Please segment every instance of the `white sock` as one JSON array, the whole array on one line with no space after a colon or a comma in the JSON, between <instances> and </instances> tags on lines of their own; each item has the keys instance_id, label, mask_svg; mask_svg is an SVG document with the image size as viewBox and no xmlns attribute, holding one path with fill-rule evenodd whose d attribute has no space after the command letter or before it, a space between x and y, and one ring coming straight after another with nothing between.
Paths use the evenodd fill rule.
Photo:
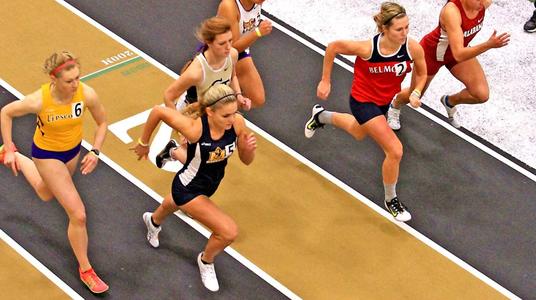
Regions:
<instances>
[{"instance_id":1,"label":"white sock","mask_svg":"<svg viewBox=\"0 0 536 300\"><path fill-rule=\"evenodd\" d=\"M174 161L176 160L173 155L173 152L177 149L179 148L177 147L173 148L172 147L169 151L169 155L171 160Z\"/></svg>"},{"instance_id":2,"label":"white sock","mask_svg":"<svg viewBox=\"0 0 536 300\"><path fill-rule=\"evenodd\" d=\"M323 124L332 124L332 120L333 112L325 110L318 115L318 120Z\"/></svg>"},{"instance_id":3,"label":"white sock","mask_svg":"<svg viewBox=\"0 0 536 300\"><path fill-rule=\"evenodd\" d=\"M388 184L384 183L385 199L388 203L390 201L397 196L396 193L396 182L392 184Z\"/></svg>"}]
</instances>

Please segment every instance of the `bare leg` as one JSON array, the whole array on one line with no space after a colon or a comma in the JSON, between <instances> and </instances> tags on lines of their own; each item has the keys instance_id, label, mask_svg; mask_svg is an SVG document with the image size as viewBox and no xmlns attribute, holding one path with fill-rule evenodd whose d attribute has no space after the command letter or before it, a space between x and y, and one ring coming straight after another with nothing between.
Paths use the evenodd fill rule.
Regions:
<instances>
[{"instance_id":1,"label":"bare leg","mask_svg":"<svg viewBox=\"0 0 536 300\"><path fill-rule=\"evenodd\" d=\"M17 162L21 171L40 199L44 201L50 201L53 197L53 195L47 187L43 181L34 163L31 159L20 153L16 151L15 155L16 155Z\"/></svg>"},{"instance_id":2,"label":"bare leg","mask_svg":"<svg viewBox=\"0 0 536 300\"><path fill-rule=\"evenodd\" d=\"M257 108L263 106L265 102L265 92L262 80L257 70L251 57L247 57L239 60L236 67L236 71L239 82L242 89L243 94L251 100L252 108Z\"/></svg>"},{"instance_id":3,"label":"bare leg","mask_svg":"<svg viewBox=\"0 0 536 300\"><path fill-rule=\"evenodd\" d=\"M181 210L189 214L212 231L212 234L207 243L203 253L203 260L208 263L212 263L217 255L235 240L238 234L238 228L235 222L226 214L222 211L206 196L198 196L195 199L180 207Z\"/></svg>"},{"instance_id":4,"label":"bare leg","mask_svg":"<svg viewBox=\"0 0 536 300\"><path fill-rule=\"evenodd\" d=\"M152 219L155 224L158 225L162 224L162 223L168 216L172 214L176 211L179 210L179 206L176 205L172 198L172 194L168 194L164 199L160 206L156 209L152 215Z\"/></svg>"},{"instance_id":5,"label":"bare leg","mask_svg":"<svg viewBox=\"0 0 536 300\"><path fill-rule=\"evenodd\" d=\"M377 116L367 122L362 126L366 131L370 137L374 139L379 146L381 147L385 154L385 158L382 165L382 175L384 184L393 184L397 182L399 174L399 167L403 152L402 144L398 138L388 125L386 119L382 116Z\"/></svg>"},{"instance_id":6,"label":"bare leg","mask_svg":"<svg viewBox=\"0 0 536 300\"><path fill-rule=\"evenodd\" d=\"M466 61L456 64L450 71L453 75L456 78L464 84L466 88L455 94L449 96L448 99L449 104L453 106L460 104L476 104L485 103L489 98L489 86L484 72L480 64L476 58L473 58Z\"/></svg>"},{"instance_id":7,"label":"bare leg","mask_svg":"<svg viewBox=\"0 0 536 300\"><path fill-rule=\"evenodd\" d=\"M366 133L362 127L357 122L353 115L347 113L343 113L333 112L332 121L332 125L345 131L352 136L357 140L361 140L366 137Z\"/></svg>"},{"instance_id":8,"label":"bare leg","mask_svg":"<svg viewBox=\"0 0 536 300\"><path fill-rule=\"evenodd\" d=\"M88 240L86 225L86 215L84 205L76 189L72 180L72 173L76 167L78 159L78 155L65 165L61 161L53 159L34 159L35 164L45 183L55 197L65 210L69 218L69 222L67 234L72 248L82 271L87 270L91 268L87 254Z\"/></svg>"},{"instance_id":9,"label":"bare leg","mask_svg":"<svg viewBox=\"0 0 536 300\"><path fill-rule=\"evenodd\" d=\"M392 101L392 105L395 109L399 109L404 105L408 103L409 103L409 99L411 92L409 88L404 88L396 95L394 100ZM423 89L421 92L421 97L423 97L431 82L435 76L436 75L431 75L433 76L427 76L427 80ZM414 86L414 77L412 77L412 81L411 86Z\"/></svg>"}]
</instances>

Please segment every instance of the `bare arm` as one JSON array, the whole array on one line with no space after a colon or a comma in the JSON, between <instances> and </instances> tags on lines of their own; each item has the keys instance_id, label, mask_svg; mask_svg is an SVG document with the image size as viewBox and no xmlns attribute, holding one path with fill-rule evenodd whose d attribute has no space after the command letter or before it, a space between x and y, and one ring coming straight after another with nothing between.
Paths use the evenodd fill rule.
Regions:
<instances>
[{"instance_id":1,"label":"bare arm","mask_svg":"<svg viewBox=\"0 0 536 300\"><path fill-rule=\"evenodd\" d=\"M464 37L461 25L462 21L459 9L453 3L448 3L442 10L440 17L440 21L447 33L450 48L452 52L453 56L456 61L461 62L473 58L490 49L503 47L508 44L510 35L506 33L499 34L498 36L496 30L488 40L484 42L471 47L464 47Z\"/></svg>"},{"instance_id":2,"label":"bare arm","mask_svg":"<svg viewBox=\"0 0 536 300\"><path fill-rule=\"evenodd\" d=\"M421 93L423 90L427 80L427 70L425 58L424 51L421 45L417 42L412 39L408 39L410 52L413 59L414 65L414 69L412 73L412 77L410 89L410 102L413 107L419 107L421 104L420 99Z\"/></svg>"},{"instance_id":3,"label":"bare arm","mask_svg":"<svg viewBox=\"0 0 536 300\"><path fill-rule=\"evenodd\" d=\"M236 71L236 67L238 60L238 54L237 50L233 48L232 50L231 48L231 55L233 63L232 77L231 78L230 87L238 94L237 99L239 103L239 108L247 111L250 110L251 106L251 100L241 94L241 89Z\"/></svg>"},{"instance_id":4,"label":"bare arm","mask_svg":"<svg viewBox=\"0 0 536 300\"><path fill-rule=\"evenodd\" d=\"M236 49L231 49L231 53L230 53L232 60L233 66L231 78L230 86L235 92L236 93L241 93L241 90L238 78L236 72L236 65L238 61L238 53Z\"/></svg>"},{"instance_id":5,"label":"bare arm","mask_svg":"<svg viewBox=\"0 0 536 300\"><path fill-rule=\"evenodd\" d=\"M164 95L164 102L167 107L175 109L175 100L179 97L189 88L197 85L201 82L202 78L202 72L201 67L197 59L194 59L182 75L177 79L165 90Z\"/></svg>"},{"instance_id":6,"label":"bare arm","mask_svg":"<svg viewBox=\"0 0 536 300\"><path fill-rule=\"evenodd\" d=\"M323 61L323 68L321 81L319 82L317 90L317 95L321 100L326 100L329 95L331 86L331 76L334 60L337 54L354 55L365 58L370 56L371 50L371 46L370 41L360 41L338 40L328 44Z\"/></svg>"},{"instance_id":7,"label":"bare arm","mask_svg":"<svg viewBox=\"0 0 536 300\"><path fill-rule=\"evenodd\" d=\"M134 151L138 156L138 161L142 158L148 159L147 158L149 151L149 143L153 132L158 124L162 121L171 127L177 130L190 142L197 142L201 136L202 132L202 126L200 118L195 119L185 116L174 108L163 107L156 104L151 111L143 129L142 135L138 140L137 145L130 149Z\"/></svg>"},{"instance_id":8,"label":"bare arm","mask_svg":"<svg viewBox=\"0 0 536 300\"><path fill-rule=\"evenodd\" d=\"M15 101L3 107L0 113L0 124L2 137L4 144L4 158L3 160L4 164L10 168L15 176L17 176L19 168L14 152L15 150L15 146L12 139L12 124L13 118L25 115L31 113L37 114L41 109L42 105L42 94L40 89L35 92L28 95L22 100Z\"/></svg>"},{"instance_id":9,"label":"bare arm","mask_svg":"<svg viewBox=\"0 0 536 300\"><path fill-rule=\"evenodd\" d=\"M256 138L253 133L246 128L244 119L241 115L237 114L235 122L233 126L234 126L236 132L238 137L237 146L239 157L242 162L247 165L251 164L253 162L255 155L255 151L257 146L256 142Z\"/></svg>"},{"instance_id":10,"label":"bare arm","mask_svg":"<svg viewBox=\"0 0 536 300\"><path fill-rule=\"evenodd\" d=\"M237 49L240 53L249 47L256 41L260 38L255 31L249 32L241 36L239 29L239 11L237 6L234 0L224 0L219 4L217 15L225 18L230 21L232 25L231 28L233 36L233 47ZM272 30L272 25L270 21L264 20L258 27L262 36L270 34Z\"/></svg>"},{"instance_id":11,"label":"bare arm","mask_svg":"<svg viewBox=\"0 0 536 300\"><path fill-rule=\"evenodd\" d=\"M84 94L86 101L86 105L97 125L97 128L94 135L93 149L101 150L101 149L105 139L107 131L107 121L106 112L96 92L90 86L84 85Z\"/></svg>"},{"instance_id":12,"label":"bare arm","mask_svg":"<svg viewBox=\"0 0 536 300\"><path fill-rule=\"evenodd\" d=\"M106 113L103 106L100 102L97 93L90 87L84 84L84 93L85 101L86 105L97 125L96 131L95 131L93 144L91 149L101 150L107 131ZM94 170L97 165L98 161L98 157L91 152L88 152L81 161L80 169L82 174L85 175L90 173Z\"/></svg>"},{"instance_id":13,"label":"bare arm","mask_svg":"<svg viewBox=\"0 0 536 300\"><path fill-rule=\"evenodd\" d=\"M13 118L23 116L32 113L37 114L41 110L42 102L42 95L40 89L33 93L28 95L22 100L14 101L8 104L1 109L0 118L0 123L2 138L5 145L10 145L12 142L12 124Z\"/></svg>"}]
</instances>

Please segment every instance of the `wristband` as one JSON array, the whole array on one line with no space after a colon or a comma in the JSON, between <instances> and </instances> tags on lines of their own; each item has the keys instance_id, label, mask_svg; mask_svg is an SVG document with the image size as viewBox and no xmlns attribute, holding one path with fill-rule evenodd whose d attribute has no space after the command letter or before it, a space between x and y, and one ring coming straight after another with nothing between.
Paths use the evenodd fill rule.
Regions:
<instances>
[{"instance_id":1,"label":"wristband","mask_svg":"<svg viewBox=\"0 0 536 300\"><path fill-rule=\"evenodd\" d=\"M418 89L414 89L411 94L412 95L420 99L421 97L421 93Z\"/></svg>"},{"instance_id":2,"label":"wristband","mask_svg":"<svg viewBox=\"0 0 536 300\"><path fill-rule=\"evenodd\" d=\"M100 151L96 149L92 149L91 148L90 153L98 158L100 153Z\"/></svg>"},{"instance_id":3,"label":"wristband","mask_svg":"<svg viewBox=\"0 0 536 300\"><path fill-rule=\"evenodd\" d=\"M257 26L255 29L255 32L258 37L262 37L262 33L261 33L259 28Z\"/></svg>"},{"instance_id":4,"label":"wristband","mask_svg":"<svg viewBox=\"0 0 536 300\"><path fill-rule=\"evenodd\" d=\"M149 145L150 144L145 144L141 141L141 137L140 139L139 137L137 143L142 146L144 147L148 147Z\"/></svg>"}]
</instances>

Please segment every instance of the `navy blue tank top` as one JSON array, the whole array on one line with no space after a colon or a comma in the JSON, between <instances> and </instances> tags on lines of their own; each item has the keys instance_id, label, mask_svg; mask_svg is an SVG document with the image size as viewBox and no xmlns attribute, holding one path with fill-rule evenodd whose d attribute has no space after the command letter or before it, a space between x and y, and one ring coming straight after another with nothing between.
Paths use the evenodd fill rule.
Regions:
<instances>
[{"instance_id":1,"label":"navy blue tank top","mask_svg":"<svg viewBox=\"0 0 536 300\"><path fill-rule=\"evenodd\" d=\"M222 137L217 140L213 140L210 134L210 130L208 122L208 117L205 115L201 117L202 125L202 134L199 140L195 143L188 144L187 149L187 158L183 168L177 173L181 182L185 187L202 188L212 187L215 183L217 186L223 178L228 157L235 151L237 136L233 127L225 131Z\"/></svg>"}]
</instances>

